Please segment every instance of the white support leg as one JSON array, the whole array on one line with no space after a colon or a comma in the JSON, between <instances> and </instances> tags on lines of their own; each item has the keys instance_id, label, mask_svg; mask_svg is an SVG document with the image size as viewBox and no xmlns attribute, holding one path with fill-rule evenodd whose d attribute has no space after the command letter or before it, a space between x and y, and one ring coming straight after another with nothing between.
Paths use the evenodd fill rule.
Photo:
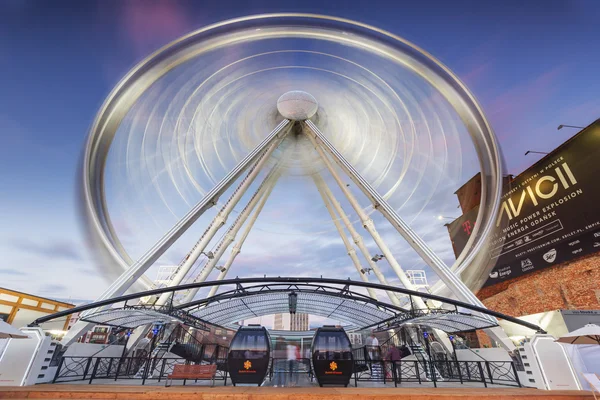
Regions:
<instances>
[{"instance_id":1,"label":"white support leg","mask_svg":"<svg viewBox=\"0 0 600 400\"><path fill-rule=\"evenodd\" d=\"M309 134L308 137L319 154L327 168L334 178L344 194L359 217L363 225L372 237L396 273L404 287L409 290L417 291L408 278L387 246L377 231L373 222L364 211L354 196L349 190L346 185L341 179L339 175L326 155L313 136ZM424 301L419 297L414 297L413 300L417 308L426 310L428 308ZM398 301L396 296L391 297Z\"/></svg>"},{"instance_id":2,"label":"white support leg","mask_svg":"<svg viewBox=\"0 0 600 400\"><path fill-rule=\"evenodd\" d=\"M318 148L324 148L332 157L335 161L370 200L376 209L381 212L409 244L421 257L438 275L459 299L468 303L484 307L479 300L450 269L409 226L396 212L378 192L370 185L329 141L311 121L306 121L306 125L309 129L305 131ZM317 143L317 139L323 145L322 147Z\"/></svg>"},{"instance_id":3,"label":"white support leg","mask_svg":"<svg viewBox=\"0 0 600 400\"><path fill-rule=\"evenodd\" d=\"M369 282L369 279L358 258L355 250L348 239L344 230L338 220L336 212L333 208L326 190L323 186L327 186L319 175L313 177L318 190L339 234L342 239L348 255L349 255L359 275L364 282ZM367 288L370 297L377 300L377 296L375 290L371 288Z\"/></svg>"},{"instance_id":4,"label":"white support leg","mask_svg":"<svg viewBox=\"0 0 600 400\"><path fill-rule=\"evenodd\" d=\"M314 142L319 141L335 161L370 200L376 209L381 212L384 216L407 242L436 273L444 283L454 294L458 299L467 303L481 307L486 307L465 284L461 281L460 277L453 273L450 269L416 233L410 227L387 202L358 172L329 141L312 121L307 120L305 124L309 128L304 131ZM485 331L510 351L515 348L504 332L498 329L489 329ZM491 316L482 314L483 317L497 324L497 319Z\"/></svg>"},{"instance_id":5,"label":"white support leg","mask_svg":"<svg viewBox=\"0 0 600 400\"><path fill-rule=\"evenodd\" d=\"M389 285L386 278L377 265L372 259L372 257L364 242L363 238L353 226L348 217L330 189L319 175L318 177L322 182L322 187L332 205L342 220L346 228L349 232L354 242L365 259L370 268L381 283L385 285ZM393 305L397 306L401 305L397 294L390 291L385 291Z\"/></svg>"},{"instance_id":6,"label":"white support leg","mask_svg":"<svg viewBox=\"0 0 600 400\"><path fill-rule=\"evenodd\" d=\"M103 300L124 294L167 249L186 231L203 213L214 205L219 197L231 186L250 165L256 161L265 150L274 142L285 136L290 130L285 128L290 124L290 120L283 120L257 147L238 163L234 169L228 174L210 191L150 249L138 260L133 264L112 284L105 291L97 300ZM64 346L68 346L94 325L83 321L78 321L63 338L61 342ZM90 310L87 314L98 310Z\"/></svg>"},{"instance_id":7,"label":"white support leg","mask_svg":"<svg viewBox=\"0 0 600 400\"><path fill-rule=\"evenodd\" d=\"M171 287L179 285L188 273L191 268L205 249L216 233L225 223L229 215L254 181L274 150L279 146L283 138L281 138L271 144L258 161L254 167L218 213L203 235L199 242L198 242L167 286ZM165 305L171 297L172 293L166 292L161 295L154 305L158 306Z\"/></svg>"},{"instance_id":8,"label":"white support leg","mask_svg":"<svg viewBox=\"0 0 600 400\"><path fill-rule=\"evenodd\" d=\"M204 282L217 264L224 253L234 240L237 234L258 202L269 189L269 187L274 186L280 174L279 168L275 167L276 171L272 171L266 178L234 222L223 239L218 245L213 257L206 265L198 276L194 280L194 282ZM190 290L182 301L184 304L192 301L200 289L196 288Z\"/></svg>"},{"instance_id":9,"label":"white support leg","mask_svg":"<svg viewBox=\"0 0 600 400\"><path fill-rule=\"evenodd\" d=\"M254 213L250 219L239 240L233 247L230 255L223 268L216 279L216 281L222 281L226 276L237 255L241 252L241 249L254 224L262 210L274 187L277 180L274 180L266 189L259 202ZM212 286L207 298L213 297L217 292L219 285Z\"/></svg>"}]
</instances>

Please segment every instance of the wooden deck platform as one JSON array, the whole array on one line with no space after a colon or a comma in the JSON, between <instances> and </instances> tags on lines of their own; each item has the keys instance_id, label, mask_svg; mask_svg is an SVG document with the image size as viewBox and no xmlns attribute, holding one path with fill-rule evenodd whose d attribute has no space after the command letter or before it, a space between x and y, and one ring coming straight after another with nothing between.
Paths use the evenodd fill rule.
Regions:
<instances>
[{"instance_id":1,"label":"wooden deck platform","mask_svg":"<svg viewBox=\"0 0 600 400\"><path fill-rule=\"evenodd\" d=\"M590 391L545 391L534 389L452 388L301 388L247 387L220 387L176 386L167 388L156 386L87 385L48 384L25 387L0 387L0 399L99 399L182 400L345 400L390 400L394 399L411 400L477 400L503 400L514 399L535 400L539 399L564 400L587 400L594 399Z\"/></svg>"}]
</instances>

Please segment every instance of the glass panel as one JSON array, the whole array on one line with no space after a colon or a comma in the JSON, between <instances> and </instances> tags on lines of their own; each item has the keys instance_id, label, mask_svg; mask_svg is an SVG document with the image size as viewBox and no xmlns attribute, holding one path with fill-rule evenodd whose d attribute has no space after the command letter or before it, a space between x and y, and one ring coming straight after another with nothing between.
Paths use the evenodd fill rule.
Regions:
<instances>
[{"instance_id":1,"label":"glass panel","mask_svg":"<svg viewBox=\"0 0 600 400\"><path fill-rule=\"evenodd\" d=\"M319 360L351 360L351 346L345 332L325 332L321 331L316 335L314 343L314 356Z\"/></svg>"},{"instance_id":2,"label":"glass panel","mask_svg":"<svg viewBox=\"0 0 600 400\"><path fill-rule=\"evenodd\" d=\"M267 336L266 332L261 330L257 330L255 331L239 331L231 342L231 348L232 356L236 358L247 358L247 359L264 357L268 351Z\"/></svg>"}]
</instances>

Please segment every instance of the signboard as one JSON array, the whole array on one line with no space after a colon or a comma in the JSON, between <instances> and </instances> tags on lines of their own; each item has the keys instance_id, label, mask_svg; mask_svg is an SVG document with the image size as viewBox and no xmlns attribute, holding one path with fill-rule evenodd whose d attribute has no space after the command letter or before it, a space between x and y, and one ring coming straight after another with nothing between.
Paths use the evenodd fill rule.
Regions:
<instances>
[{"instance_id":1,"label":"signboard","mask_svg":"<svg viewBox=\"0 0 600 400\"><path fill-rule=\"evenodd\" d=\"M600 251L600 119L528 169L513 180L502 197L501 210L496 224L500 229L492 239L492 258L496 259L496 264L484 286L492 285L496 283L568 261L574 258ZM465 246L476 220L478 208L476 207L448 225L455 253L457 257Z\"/></svg>"}]
</instances>

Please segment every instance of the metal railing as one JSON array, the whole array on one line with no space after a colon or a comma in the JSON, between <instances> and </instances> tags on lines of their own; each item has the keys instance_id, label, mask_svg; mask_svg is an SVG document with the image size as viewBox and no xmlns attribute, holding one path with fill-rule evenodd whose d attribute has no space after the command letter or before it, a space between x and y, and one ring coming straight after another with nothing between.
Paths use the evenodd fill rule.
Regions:
<instances>
[{"instance_id":1,"label":"metal railing","mask_svg":"<svg viewBox=\"0 0 600 400\"><path fill-rule=\"evenodd\" d=\"M396 386L409 382L422 384L431 382L435 388L440 383L480 383L484 386L495 385L522 387L514 362L508 361L428 361L423 368L422 361L414 360L354 360L353 378L356 386L362 381L371 382L392 383ZM61 358L52 383L80 381L86 381L90 384L95 380L101 379L124 380L140 379L143 386L147 380L163 381L172 371L176 364L190 364L181 358L121 357L76 357L66 356ZM312 383L314 377L311 360L307 358L295 360L291 370L289 361L284 358L271 359L268 376L271 381L279 374L306 374ZM218 358L200 364L217 364L216 380L223 380L227 384L228 372L226 358ZM433 370L439 371L439 375L431 372ZM430 367L430 371L423 369Z\"/></svg>"},{"instance_id":2,"label":"metal railing","mask_svg":"<svg viewBox=\"0 0 600 400\"><path fill-rule=\"evenodd\" d=\"M147 380L156 380L160 382L169 375L177 364L191 364L182 358L162 358L140 357L89 357L63 356L60 361L52 383L60 383L78 381L87 381L90 385L94 380L103 379L112 379L116 381L120 379L139 379L143 386ZM214 359L210 362L203 362L199 364L217 364L215 380L223 380L225 386L228 377L227 368L227 359Z\"/></svg>"},{"instance_id":3,"label":"metal railing","mask_svg":"<svg viewBox=\"0 0 600 400\"><path fill-rule=\"evenodd\" d=\"M384 360L380 361L366 361L371 370L370 374L364 372L354 373L355 387L358 381L380 381L384 383L393 382L395 386L404 382L417 382L421 384L425 382L433 383L435 388L440 383L480 383L487 387L491 385L498 385L518 387L522 387L515 365L512 361L458 361L450 360L426 362L424 367L422 362L417 360L406 360L395 361ZM372 373L374 366L383 371L383 376ZM436 369L440 374L433 373ZM423 368L430 368L429 372Z\"/></svg>"}]
</instances>

